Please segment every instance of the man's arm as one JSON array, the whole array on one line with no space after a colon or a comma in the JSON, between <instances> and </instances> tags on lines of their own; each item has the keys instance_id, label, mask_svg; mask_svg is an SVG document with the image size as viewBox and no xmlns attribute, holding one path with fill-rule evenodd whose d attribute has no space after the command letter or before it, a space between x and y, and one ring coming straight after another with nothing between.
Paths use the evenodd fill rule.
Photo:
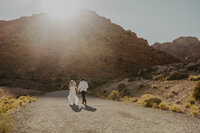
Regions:
<instances>
[{"instance_id":1,"label":"man's arm","mask_svg":"<svg viewBox=\"0 0 200 133\"><path fill-rule=\"evenodd\" d=\"M78 91L82 90L81 89L81 81L78 86Z\"/></svg>"}]
</instances>

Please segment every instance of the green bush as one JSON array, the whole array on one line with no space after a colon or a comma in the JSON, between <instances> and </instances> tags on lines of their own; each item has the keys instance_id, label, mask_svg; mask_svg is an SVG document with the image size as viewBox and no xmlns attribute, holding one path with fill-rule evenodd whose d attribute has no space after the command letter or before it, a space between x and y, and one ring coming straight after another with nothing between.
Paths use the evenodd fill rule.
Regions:
<instances>
[{"instance_id":1,"label":"green bush","mask_svg":"<svg viewBox=\"0 0 200 133\"><path fill-rule=\"evenodd\" d=\"M118 90L114 90L109 94L108 99L115 100L119 100L120 96L120 94Z\"/></svg>"},{"instance_id":2,"label":"green bush","mask_svg":"<svg viewBox=\"0 0 200 133\"><path fill-rule=\"evenodd\" d=\"M199 81L195 83L192 89L192 91L191 96L196 99L196 100L200 98L200 81Z\"/></svg>"},{"instance_id":3,"label":"green bush","mask_svg":"<svg viewBox=\"0 0 200 133\"><path fill-rule=\"evenodd\" d=\"M162 98L159 96L157 96L149 94L146 94L142 96L139 101L140 104L145 107L152 107L154 103L155 105L155 102L158 106L162 101Z\"/></svg>"}]
</instances>

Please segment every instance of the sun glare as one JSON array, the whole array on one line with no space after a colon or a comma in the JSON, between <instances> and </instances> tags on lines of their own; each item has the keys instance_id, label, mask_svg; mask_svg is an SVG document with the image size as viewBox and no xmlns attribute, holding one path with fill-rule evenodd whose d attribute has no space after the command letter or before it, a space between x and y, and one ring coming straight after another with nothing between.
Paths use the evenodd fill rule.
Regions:
<instances>
[{"instance_id":1,"label":"sun glare","mask_svg":"<svg viewBox=\"0 0 200 133\"><path fill-rule=\"evenodd\" d=\"M76 12L78 7L78 3L77 0L43 0L43 4L42 5L45 13L49 14L48 15L54 19L59 20L64 20L69 18L73 16Z\"/></svg>"}]
</instances>

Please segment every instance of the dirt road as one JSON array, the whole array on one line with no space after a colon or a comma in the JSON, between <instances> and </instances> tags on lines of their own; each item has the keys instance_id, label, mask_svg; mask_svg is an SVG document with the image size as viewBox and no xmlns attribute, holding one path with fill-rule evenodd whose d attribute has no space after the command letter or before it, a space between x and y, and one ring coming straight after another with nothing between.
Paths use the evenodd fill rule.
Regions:
<instances>
[{"instance_id":1,"label":"dirt road","mask_svg":"<svg viewBox=\"0 0 200 133\"><path fill-rule=\"evenodd\" d=\"M200 133L200 118L193 118L190 116L184 114L180 114L167 111L163 111L158 109L144 108L136 104L113 101L106 100L94 97L87 97L88 102L88 106L81 106L81 97L79 97L79 106L70 106L67 97L69 91L58 91L49 93L41 97L34 103L32 103L25 107L19 110L15 114L17 124L13 132L16 133Z\"/></svg>"}]
</instances>

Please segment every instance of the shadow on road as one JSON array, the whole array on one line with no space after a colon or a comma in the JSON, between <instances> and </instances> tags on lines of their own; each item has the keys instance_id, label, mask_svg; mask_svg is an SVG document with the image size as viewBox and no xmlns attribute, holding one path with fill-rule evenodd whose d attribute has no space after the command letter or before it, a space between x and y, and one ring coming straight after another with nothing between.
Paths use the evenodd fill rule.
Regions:
<instances>
[{"instance_id":1,"label":"shadow on road","mask_svg":"<svg viewBox=\"0 0 200 133\"><path fill-rule=\"evenodd\" d=\"M84 109L83 107L83 109L88 111L95 112L97 109L87 105L86 104Z\"/></svg>"},{"instance_id":2,"label":"shadow on road","mask_svg":"<svg viewBox=\"0 0 200 133\"><path fill-rule=\"evenodd\" d=\"M75 112L80 112L83 108L82 106L80 109L78 105L70 105L71 109Z\"/></svg>"}]
</instances>

